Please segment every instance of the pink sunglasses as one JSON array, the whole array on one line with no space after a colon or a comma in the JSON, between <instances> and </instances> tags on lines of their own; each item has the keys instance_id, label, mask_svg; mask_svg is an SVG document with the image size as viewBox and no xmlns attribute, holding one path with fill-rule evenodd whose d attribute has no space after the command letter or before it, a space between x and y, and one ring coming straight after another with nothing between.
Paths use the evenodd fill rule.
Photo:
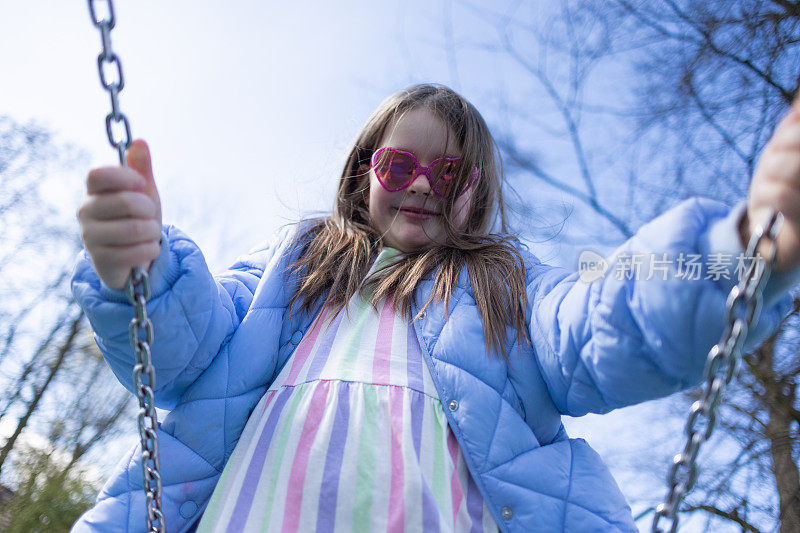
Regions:
<instances>
[{"instance_id":1,"label":"pink sunglasses","mask_svg":"<svg viewBox=\"0 0 800 533\"><path fill-rule=\"evenodd\" d=\"M389 147L384 147L375 152L371 160L371 169L375 171L380 183L387 191L394 192L407 188L420 174L424 174L433 190L438 196L445 198L452 194L457 183L456 174L457 163L461 158L438 158L428 166L422 166L417 158L413 153ZM471 185L478 175L477 167L473 167L472 174L469 182L459 195L463 194Z\"/></svg>"}]
</instances>

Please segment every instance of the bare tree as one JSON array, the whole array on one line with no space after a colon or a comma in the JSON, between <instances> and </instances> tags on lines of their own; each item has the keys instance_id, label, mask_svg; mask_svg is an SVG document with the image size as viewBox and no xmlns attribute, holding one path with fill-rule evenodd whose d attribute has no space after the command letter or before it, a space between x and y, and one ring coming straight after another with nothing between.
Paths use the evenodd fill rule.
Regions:
<instances>
[{"instance_id":1,"label":"bare tree","mask_svg":"<svg viewBox=\"0 0 800 533\"><path fill-rule=\"evenodd\" d=\"M66 336L60 341L53 357L46 363L41 363L43 353L53 337L48 339L35 353L26 366L24 374L26 381L19 383L18 389L20 393L25 385L31 385L31 397L27 401L23 400L24 408L14 430L0 450L0 473L2 468L22 432L28 425L32 417L37 411L46 393L66 361L73 347L75 339L80 329L83 314L79 313L77 317L68 321ZM36 363L42 364L44 372L41 380L37 383L31 383L30 374L27 370ZM21 400L20 395L16 397L8 400L9 407L17 400ZM59 324L57 329L61 329L63 324Z\"/></svg>"},{"instance_id":2,"label":"bare tree","mask_svg":"<svg viewBox=\"0 0 800 533\"><path fill-rule=\"evenodd\" d=\"M0 298L0 416L8 433L0 439L0 480L15 491L8 505L18 507L36 503L37 509L46 514L47 498L36 492L38 486L53 490L80 486L84 491L86 483L76 483L69 475L92 448L118 435L124 429L132 429L133 414L130 396L111 374L93 341L90 324L72 298L69 282L74 259L81 248L73 205L59 205L64 194L47 195L62 185L58 181L71 166L79 162L85 167L85 158L73 147L61 144L44 128L34 125L21 125L6 117L0 117L0 247L0 275L4 280ZM46 463L48 475L45 485L38 481L29 460Z\"/></svg>"},{"instance_id":3,"label":"bare tree","mask_svg":"<svg viewBox=\"0 0 800 533\"><path fill-rule=\"evenodd\" d=\"M498 87L495 130L511 183L520 196L515 208L525 217L535 216L538 206L530 207L532 198L572 198L575 216L592 223L574 225L559 240L572 245L599 244L614 246L634 233L637 227L686 197L701 195L732 203L745 196L757 157L798 90L800 67L800 2L785 0L563 0L555 4L510 2L489 7L465 0L456 4L465 12L478 15L491 28L487 38L472 46L495 55L513 71L514 94ZM716 531L723 523L745 531L800 531L800 453L798 381L800 374L797 308L800 300L796 300L796 309L773 338L745 358L741 380L729 391L708 463L681 512L706 516L706 529ZM660 492L640 499L650 508L638 519L649 520ZM454 62L457 37L445 40L448 61ZM681 404L680 414L697 394L688 393ZM528 235L535 240L547 235L547 231Z\"/></svg>"}]
</instances>

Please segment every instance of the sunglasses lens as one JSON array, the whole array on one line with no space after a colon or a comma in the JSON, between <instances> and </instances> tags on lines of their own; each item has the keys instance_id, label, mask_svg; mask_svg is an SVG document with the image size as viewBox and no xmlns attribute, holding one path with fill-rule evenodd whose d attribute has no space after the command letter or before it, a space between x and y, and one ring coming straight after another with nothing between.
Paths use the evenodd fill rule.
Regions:
<instances>
[{"instance_id":1,"label":"sunglasses lens","mask_svg":"<svg viewBox=\"0 0 800 533\"><path fill-rule=\"evenodd\" d=\"M379 155L374 168L375 172L387 188L394 190L405 186L409 181L413 179L415 164L413 160L410 156L391 150L385 150Z\"/></svg>"},{"instance_id":2,"label":"sunglasses lens","mask_svg":"<svg viewBox=\"0 0 800 533\"><path fill-rule=\"evenodd\" d=\"M449 196L454 190L457 182L456 165L456 161L440 160L434 164L432 171L434 178L433 188L442 196Z\"/></svg>"}]
</instances>

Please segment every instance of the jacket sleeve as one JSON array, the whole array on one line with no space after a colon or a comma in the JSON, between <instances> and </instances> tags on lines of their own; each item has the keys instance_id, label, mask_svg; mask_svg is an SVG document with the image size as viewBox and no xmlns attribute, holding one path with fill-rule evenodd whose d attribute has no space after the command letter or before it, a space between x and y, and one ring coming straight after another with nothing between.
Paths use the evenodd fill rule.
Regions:
<instances>
[{"instance_id":1,"label":"jacket sleeve","mask_svg":"<svg viewBox=\"0 0 800 533\"><path fill-rule=\"evenodd\" d=\"M743 199L732 210L715 200L691 197L648 223L606 259L608 269L597 280L584 281L578 272L545 265L534 258L527 274L528 326L540 370L557 408L564 414L578 416L591 412L604 413L616 408L664 396L694 386L700 382L707 354L723 333L726 298L742 273L736 271L738 258L744 251L738 237L737 224L747 206ZM773 273L765 287L760 319L749 331L744 346L745 351L754 349L776 331L781 321L792 310L792 298L788 291L800 282L800 268L779 274Z\"/></svg>"},{"instance_id":2,"label":"jacket sleeve","mask_svg":"<svg viewBox=\"0 0 800 533\"><path fill-rule=\"evenodd\" d=\"M154 339L151 348L151 358L156 371L155 403L159 408L171 409L186 389L209 365L222 346L233 334L249 309L257 286L267 264L271 262L287 236L289 228L284 228L274 239L259 246L242 256L226 271L216 276L212 275L198 246L180 230L164 224L161 240L161 253L150 269L151 296L147 303L147 314L153 323ZM99 278L86 251L82 250L78 255L71 282L73 295L86 314L94 332L94 339L103 356L123 386L133 392L133 369L135 357L129 342L129 324L134 315L124 291L109 288Z\"/></svg>"}]
</instances>

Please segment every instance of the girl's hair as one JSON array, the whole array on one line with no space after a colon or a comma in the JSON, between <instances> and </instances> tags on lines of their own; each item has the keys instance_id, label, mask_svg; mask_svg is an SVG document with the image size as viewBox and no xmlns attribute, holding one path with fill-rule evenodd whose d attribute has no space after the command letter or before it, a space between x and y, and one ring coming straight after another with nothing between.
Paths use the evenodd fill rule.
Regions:
<instances>
[{"instance_id":1,"label":"girl's hair","mask_svg":"<svg viewBox=\"0 0 800 533\"><path fill-rule=\"evenodd\" d=\"M491 353L501 352L507 360L507 325L516 329L516 342L527 339L523 310L527 304L523 258L514 245L516 238L506 234L507 226L501 183L501 164L496 145L481 115L469 102L452 90L441 85L421 84L400 91L386 99L369 118L354 143L340 178L333 213L329 217L313 219L294 241L293 247L303 246L298 258L289 268L300 277L300 287L289 303L290 309L299 301L303 310L310 311L322 298L331 309L330 317L346 308L351 297L358 291L376 307L381 298L393 295L394 310L409 320L416 287L425 276L438 268L432 293L420 310L420 315L432 302L444 300L445 310L465 264L482 322L487 350ZM382 236L371 226L368 205L370 159L387 132L405 113L420 108L430 110L450 128L462 153L458 169L459 188L443 202L441 217L447 240L423 250L400 254L389 264L367 276L372 263L383 245ZM451 215L455 199L468 182L473 167L477 167L480 176L472 183L472 198L464 228L453 228ZM492 227L499 217L501 234L492 233Z\"/></svg>"}]
</instances>

